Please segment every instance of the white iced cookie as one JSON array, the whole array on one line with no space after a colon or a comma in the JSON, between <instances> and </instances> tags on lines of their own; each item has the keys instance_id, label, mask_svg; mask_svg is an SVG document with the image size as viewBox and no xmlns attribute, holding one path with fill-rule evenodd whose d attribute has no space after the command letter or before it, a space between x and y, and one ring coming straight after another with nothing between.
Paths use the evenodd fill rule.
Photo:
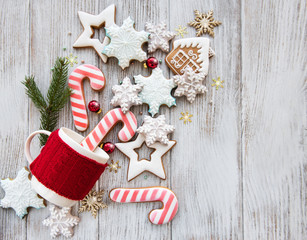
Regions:
<instances>
[{"instance_id":1,"label":"white iced cookie","mask_svg":"<svg viewBox=\"0 0 307 240\"><path fill-rule=\"evenodd\" d=\"M112 92L114 93L114 97L111 100L111 104L114 106L120 106L124 114L128 111L129 111L130 107L134 105L138 105L142 104L142 100L138 97L138 93L141 91L142 87L141 85L133 85L128 77L125 77L123 80L121 85L116 85L112 87Z\"/></svg>"},{"instance_id":2,"label":"white iced cookie","mask_svg":"<svg viewBox=\"0 0 307 240\"><path fill-rule=\"evenodd\" d=\"M115 23L115 14L116 10L114 4L112 4L101 12L100 14L96 15L89 14L81 11L78 12L78 15L84 30L80 36L78 38L73 45L73 47L78 48L89 47L93 47L102 60L105 62L107 61L107 56L102 54L103 49L110 41L109 37L105 37L102 43L97 39L93 39L94 32L92 28L100 28L104 25L106 27L108 27Z\"/></svg>"},{"instance_id":3,"label":"white iced cookie","mask_svg":"<svg viewBox=\"0 0 307 240\"><path fill-rule=\"evenodd\" d=\"M172 32L167 30L166 24L164 23L163 22L157 25L153 25L152 23L146 22L145 27L146 31L150 33L148 47L148 52L150 53L154 52L158 49L160 49L165 52L169 52L169 41L174 38L176 34Z\"/></svg>"},{"instance_id":4,"label":"white iced cookie","mask_svg":"<svg viewBox=\"0 0 307 240\"><path fill-rule=\"evenodd\" d=\"M51 214L50 217L42 221L43 225L45 226L49 226L51 229L50 234L52 238L54 238L61 234L65 237L69 238L73 236L73 227L77 225L79 223L80 219L76 216L72 216L70 212L71 208L67 207L59 208L53 205L52 204L49 208Z\"/></svg>"},{"instance_id":5,"label":"white iced cookie","mask_svg":"<svg viewBox=\"0 0 307 240\"><path fill-rule=\"evenodd\" d=\"M205 86L202 83L206 76L205 76L204 72L196 73L189 67L188 66L185 70L183 75L177 75L173 77L174 81L177 85L178 86L174 94L174 96L179 97L184 95L186 96L188 101L191 103L195 100L197 94L202 94L206 92L207 90Z\"/></svg>"},{"instance_id":6,"label":"white iced cookie","mask_svg":"<svg viewBox=\"0 0 307 240\"><path fill-rule=\"evenodd\" d=\"M161 68L156 68L152 70L152 74L148 77L145 77L141 75L134 76L135 82L143 87L142 91L139 94L140 99L141 97L142 102L149 105L149 113L153 116L159 112L160 106L165 104L169 107L176 105L176 100L171 95L171 91L176 85L172 79L166 79L163 74Z\"/></svg>"},{"instance_id":7,"label":"white iced cookie","mask_svg":"<svg viewBox=\"0 0 307 240\"><path fill-rule=\"evenodd\" d=\"M137 132L144 135L146 140L146 144L149 146L156 142L159 142L163 144L168 144L169 142L167 135L175 130L175 127L171 125L166 124L165 120L165 115L160 115L159 117L155 118L153 118L149 116L145 116L143 125L137 129Z\"/></svg>"},{"instance_id":8,"label":"white iced cookie","mask_svg":"<svg viewBox=\"0 0 307 240\"><path fill-rule=\"evenodd\" d=\"M9 178L1 180L1 186L5 192L5 197L0 201L0 206L4 208L13 208L15 211L18 217L22 218L28 213L27 208L32 207L39 209L45 207L44 200L43 198L39 197L37 193L33 190L31 186L31 182L29 178L30 172L26 168L22 168L18 173L16 179L9 179Z\"/></svg>"},{"instance_id":9,"label":"white iced cookie","mask_svg":"<svg viewBox=\"0 0 307 240\"><path fill-rule=\"evenodd\" d=\"M145 42L148 42L149 33L142 31L136 31L134 28L134 21L129 17L122 23L124 24L120 27L115 24L111 26L105 28L106 34L110 39L110 44L104 47L103 53L109 57L116 57L119 61L118 63L121 68L124 69L129 66L131 60L136 60L141 62L147 59L146 52L143 51L142 46Z\"/></svg>"},{"instance_id":10,"label":"white iced cookie","mask_svg":"<svg viewBox=\"0 0 307 240\"><path fill-rule=\"evenodd\" d=\"M141 147L145 141L145 137L143 134L139 134L136 140L131 142L123 143L115 143L116 147L125 155L129 158L129 164L128 171L127 180L130 181L142 173L142 172L147 171L152 173L158 177L162 179L166 178L165 172L162 161L162 157L176 144L176 141L170 140L167 145L156 142L149 147L155 149L151 154L149 160L145 159L139 159L139 154L134 150Z\"/></svg>"}]
</instances>

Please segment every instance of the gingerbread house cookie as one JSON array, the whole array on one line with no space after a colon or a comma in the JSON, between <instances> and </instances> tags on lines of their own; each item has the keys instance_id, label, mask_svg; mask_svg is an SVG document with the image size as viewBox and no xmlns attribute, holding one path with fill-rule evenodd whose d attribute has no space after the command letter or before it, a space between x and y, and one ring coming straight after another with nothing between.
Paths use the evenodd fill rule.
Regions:
<instances>
[{"instance_id":1,"label":"gingerbread house cookie","mask_svg":"<svg viewBox=\"0 0 307 240\"><path fill-rule=\"evenodd\" d=\"M165 59L166 63L172 71L176 74L182 75L186 67L190 67L196 72L202 72L206 75L208 74L209 58L215 55L214 51L209 47L209 38L198 37L196 38L189 38L179 39L174 41L172 51L167 55Z\"/></svg>"}]
</instances>

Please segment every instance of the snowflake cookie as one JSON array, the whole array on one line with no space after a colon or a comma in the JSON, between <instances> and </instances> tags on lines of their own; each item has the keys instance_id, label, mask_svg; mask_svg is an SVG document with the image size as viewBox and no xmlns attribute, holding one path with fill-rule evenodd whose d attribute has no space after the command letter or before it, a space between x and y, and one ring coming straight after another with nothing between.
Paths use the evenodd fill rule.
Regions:
<instances>
[{"instance_id":1,"label":"snowflake cookie","mask_svg":"<svg viewBox=\"0 0 307 240\"><path fill-rule=\"evenodd\" d=\"M96 218L98 210L101 208L102 209L107 207L107 205L102 201L102 197L104 193L104 191L102 190L97 192L93 190L88 194L86 196L82 201L81 199L81 206L78 211L79 213L87 211L90 211L93 217Z\"/></svg>"},{"instance_id":2,"label":"snowflake cookie","mask_svg":"<svg viewBox=\"0 0 307 240\"><path fill-rule=\"evenodd\" d=\"M8 208L10 207L14 209L18 217L23 218L27 213L28 215L27 208L29 207L33 207L37 209L42 208L46 206L43 199L33 190L31 186L31 182L29 178L30 172L26 168L22 168L18 173L16 179L9 179L9 178L1 180L1 185L5 192L5 197L0 201L0 206L4 208Z\"/></svg>"},{"instance_id":3,"label":"snowflake cookie","mask_svg":"<svg viewBox=\"0 0 307 240\"><path fill-rule=\"evenodd\" d=\"M152 74L148 77L145 77L141 75L134 76L135 82L143 87L142 91L139 94L140 99L141 97L142 102L149 105L149 112L153 117L159 110L160 106L164 104L170 107L176 104L176 100L171 95L171 91L176 85L172 79L166 79L163 75L161 68L156 68L152 70Z\"/></svg>"},{"instance_id":4,"label":"snowflake cookie","mask_svg":"<svg viewBox=\"0 0 307 240\"><path fill-rule=\"evenodd\" d=\"M134 29L134 21L129 17L122 23L124 24L120 27L115 24L109 27L105 28L106 32L106 36L110 38L110 44L104 47L103 53L109 57L115 57L118 59L119 63L118 63L121 68L124 69L129 66L131 60L137 60L141 62L147 59L146 53L142 49L142 45L146 42L148 42L149 33L142 31L139 32Z\"/></svg>"},{"instance_id":5,"label":"snowflake cookie","mask_svg":"<svg viewBox=\"0 0 307 240\"><path fill-rule=\"evenodd\" d=\"M149 146L156 142L160 142L163 144L168 144L169 142L167 135L175 130L175 127L171 125L166 124L165 119L166 121L165 115L160 115L159 117L155 118L153 118L149 116L145 116L143 125L137 129L137 132L144 135L146 140L146 144Z\"/></svg>"},{"instance_id":6,"label":"snowflake cookie","mask_svg":"<svg viewBox=\"0 0 307 240\"><path fill-rule=\"evenodd\" d=\"M173 77L174 81L178 86L174 94L174 96L175 96L179 97L184 95L186 96L188 101L191 103L194 101L197 94L201 94L207 91L206 86L202 85L202 81L204 80L206 76L203 72L197 73L194 72L192 68L188 67L185 70L183 75L177 75Z\"/></svg>"},{"instance_id":7,"label":"snowflake cookie","mask_svg":"<svg viewBox=\"0 0 307 240\"><path fill-rule=\"evenodd\" d=\"M124 77L122 84L113 86L112 89L114 96L111 101L112 106L120 106L124 114L125 113L129 110L132 105L138 105L142 104L142 100L138 97L138 93L141 91L142 87L141 85L133 85L128 77L126 77L125 79Z\"/></svg>"},{"instance_id":8,"label":"snowflake cookie","mask_svg":"<svg viewBox=\"0 0 307 240\"><path fill-rule=\"evenodd\" d=\"M169 41L175 37L177 35L174 33L166 30L166 24L164 23L163 22L157 25L153 25L153 24L148 22L145 24L145 28L150 34L149 38L148 51L150 53L155 52L158 48L165 52L169 52Z\"/></svg>"},{"instance_id":9,"label":"snowflake cookie","mask_svg":"<svg viewBox=\"0 0 307 240\"><path fill-rule=\"evenodd\" d=\"M50 226L51 230L50 234L52 238L54 238L59 235L62 234L63 236L68 238L73 236L73 227L77 225L79 223L80 219L76 216L72 216L70 212L72 208L66 207L64 207L60 209L53 205L52 204L49 208L51 214L50 217L42 221L43 225L46 226Z\"/></svg>"}]
</instances>

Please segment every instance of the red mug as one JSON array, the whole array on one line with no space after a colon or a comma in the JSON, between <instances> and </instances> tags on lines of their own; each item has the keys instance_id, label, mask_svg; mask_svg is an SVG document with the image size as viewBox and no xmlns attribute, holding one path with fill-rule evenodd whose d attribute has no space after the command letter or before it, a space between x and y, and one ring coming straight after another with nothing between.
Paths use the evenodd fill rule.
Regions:
<instances>
[{"instance_id":1,"label":"red mug","mask_svg":"<svg viewBox=\"0 0 307 240\"><path fill-rule=\"evenodd\" d=\"M41 130L32 133L26 141L25 148L25 153L26 157L29 162L32 175L31 183L34 190L44 198L52 203L62 207L69 207L85 197L95 184L105 169L107 165L106 163L109 158L108 154L100 148L96 148L93 152L86 149L80 145L80 144L84 137L67 128L61 128L51 133L52 132ZM46 145L42 148L40 153L34 161L30 153L30 145L33 137L38 134L45 134L49 135Z\"/></svg>"}]
</instances>

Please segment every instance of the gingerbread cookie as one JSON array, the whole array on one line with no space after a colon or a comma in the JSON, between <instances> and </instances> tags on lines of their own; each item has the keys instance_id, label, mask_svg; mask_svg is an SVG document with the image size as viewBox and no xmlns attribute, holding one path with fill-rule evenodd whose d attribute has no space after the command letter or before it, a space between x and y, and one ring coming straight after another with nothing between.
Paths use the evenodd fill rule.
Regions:
<instances>
[{"instance_id":1,"label":"gingerbread cookie","mask_svg":"<svg viewBox=\"0 0 307 240\"><path fill-rule=\"evenodd\" d=\"M90 47L94 48L97 53L103 61L104 62L108 61L107 60L107 56L102 54L103 49L110 41L109 37L105 37L102 43L97 39L93 39L94 32L93 28L97 28L98 29L102 27L103 26L108 27L114 24L115 22L115 14L116 10L114 4L112 4L101 12L99 15L94 15L79 11L78 14L80 21L84 29L83 33L80 35L73 45L73 47L77 48L81 48Z\"/></svg>"},{"instance_id":2,"label":"gingerbread cookie","mask_svg":"<svg viewBox=\"0 0 307 240\"><path fill-rule=\"evenodd\" d=\"M111 190L109 196L111 200L116 202L123 203L130 203L151 202L160 201L163 205L161 209L156 209L151 211L148 216L149 221L153 224L157 224L157 225L169 223L173 219L176 214L178 210L178 201L176 196L174 192L165 187L157 186L156 187L136 188L116 188Z\"/></svg>"},{"instance_id":3,"label":"gingerbread cookie","mask_svg":"<svg viewBox=\"0 0 307 240\"><path fill-rule=\"evenodd\" d=\"M171 70L176 74L182 75L185 69L189 66L193 71L198 72L203 72L206 76L208 73L209 61L209 57L213 56L214 52L209 46L209 38L204 38L198 37L196 38L189 38L179 39L174 41L172 51L167 55L165 59L166 63Z\"/></svg>"},{"instance_id":4,"label":"gingerbread cookie","mask_svg":"<svg viewBox=\"0 0 307 240\"><path fill-rule=\"evenodd\" d=\"M105 46L102 53L110 57L116 57L119 61L118 63L121 68L124 69L129 66L131 60L136 60L141 62L147 59L146 52L143 51L142 47L145 42L148 42L149 33L142 31L137 32L134 28L134 21L129 17L122 23L124 24L120 27L115 24L109 27L105 27L106 35L111 39L109 45Z\"/></svg>"},{"instance_id":5,"label":"gingerbread cookie","mask_svg":"<svg viewBox=\"0 0 307 240\"><path fill-rule=\"evenodd\" d=\"M176 141L171 140L166 144L162 144L157 142L149 146L156 150L150 154L150 160L144 159L139 160L139 154L134 150L139 148L143 145L145 141L145 137L143 134L139 134L136 140L131 142L123 143L115 143L116 147L125 155L129 158L129 165L128 169L127 180L130 181L145 171L151 172L158 177L162 179L166 178L165 172L162 161L162 157L176 144Z\"/></svg>"}]
</instances>

